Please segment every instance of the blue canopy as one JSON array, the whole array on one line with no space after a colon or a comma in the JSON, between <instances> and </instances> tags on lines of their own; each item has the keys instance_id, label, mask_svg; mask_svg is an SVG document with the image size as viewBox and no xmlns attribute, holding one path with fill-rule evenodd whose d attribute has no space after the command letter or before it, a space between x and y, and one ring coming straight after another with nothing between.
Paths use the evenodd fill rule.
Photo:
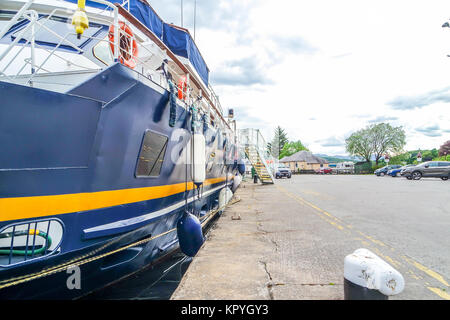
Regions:
<instances>
[{"instance_id":1,"label":"blue canopy","mask_svg":"<svg viewBox=\"0 0 450 320\"><path fill-rule=\"evenodd\" d=\"M209 76L209 70L198 49L196 45L190 35L184 30L168 24L164 22L163 33L163 42L176 54L188 58L194 67L205 84L207 85Z\"/></svg>"},{"instance_id":2,"label":"blue canopy","mask_svg":"<svg viewBox=\"0 0 450 320\"><path fill-rule=\"evenodd\" d=\"M195 43L189 33L184 30L163 22L153 9L142 0L129 0L130 13L146 26L148 28L169 47L171 51L177 55L188 58L191 63L194 67L205 84L208 85L209 79L209 70ZM87 0L85 5L100 8L105 8L105 5L104 5ZM112 3L123 3L127 0L106 0ZM77 0L65 0L73 3L77 3ZM127 4L123 6L127 8Z\"/></svg>"}]
</instances>

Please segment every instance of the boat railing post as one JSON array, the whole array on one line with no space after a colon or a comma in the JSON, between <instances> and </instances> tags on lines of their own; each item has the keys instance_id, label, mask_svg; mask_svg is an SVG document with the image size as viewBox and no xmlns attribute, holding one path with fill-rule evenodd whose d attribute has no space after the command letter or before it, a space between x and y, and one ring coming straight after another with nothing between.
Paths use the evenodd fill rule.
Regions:
<instances>
[{"instance_id":1,"label":"boat railing post","mask_svg":"<svg viewBox=\"0 0 450 320\"><path fill-rule=\"evenodd\" d=\"M190 77L190 74L188 73L186 74L186 78L187 94L187 101L188 103L191 95Z\"/></svg>"},{"instance_id":2,"label":"boat railing post","mask_svg":"<svg viewBox=\"0 0 450 320\"><path fill-rule=\"evenodd\" d=\"M31 33L30 48L30 52L31 58L30 56L31 64L31 74L34 74L35 72L35 63L36 65L35 56L35 23L32 23L31 28ZM34 14L34 21L37 21L38 17L38 14L34 11L31 13ZM33 86L33 84L34 83L30 82L30 86Z\"/></svg>"},{"instance_id":3,"label":"boat railing post","mask_svg":"<svg viewBox=\"0 0 450 320\"><path fill-rule=\"evenodd\" d=\"M117 63L118 60L119 54L119 28L118 11L117 6L114 10L114 49L115 47L114 54L114 59Z\"/></svg>"},{"instance_id":4,"label":"boat railing post","mask_svg":"<svg viewBox=\"0 0 450 320\"><path fill-rule=\"evenodd\" d=\"M118 61L119 53L119 40L120 42L119 35L119 25L118 8L117 6L110 2L102 0L90 0L97 3L104 4L104 5L112 8L114 13L114 23L113 21L114 27L114 61L116 62Z\"/></svg>"},{"instance_id":5,"label":"boat railing post","mask_svg":"<svg viewBox=\"0 0 450 320\"><path fill-rule=\"evenodd\" d=\"M24 13L30 7L34 0L29 0L17 13L9 22L0 32L0 39L1 39L18 20Z\"/></svg>"},{"instance_id":6,"label":"boat railing post","mask_svg":"<svg viewBox=\"0 0 450 320\"><path fill-rule=\"evenodd\" d=\"M2 61L16 45L23 37L26 32L28 32L34 24L36 21L37 14L32 16L31 18L27 16L26 16L24 12L22 15L25 15L26 19L28 19L30 22L16 37L9 46L0 56L0 61ZM6 70L9 66L14 60L17 55L13 57L11 61L5 66L1 72L1 73L5 73ZM21 51L24 47L22 47Z\"/></svg>"}]
</instances>

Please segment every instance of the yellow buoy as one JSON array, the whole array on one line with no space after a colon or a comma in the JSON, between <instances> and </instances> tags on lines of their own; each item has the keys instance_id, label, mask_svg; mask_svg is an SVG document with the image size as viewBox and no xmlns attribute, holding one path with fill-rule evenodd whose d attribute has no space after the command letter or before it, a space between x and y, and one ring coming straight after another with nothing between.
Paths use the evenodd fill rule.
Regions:
<instances>
[{"instance_id":1,"label":"yellow buoy","mask_svg":"<svg viewBox=\"0 0 450 320\"><path fill-rule=\"evenodd\" d=\"M89 28L89 23L88 18L85 12L85 0L78 0L78 8L75 13L72 19L72 23L75 27L75 31L77 35L77 38L80 39L85 29Z\"/></svg>"}]
</instances>

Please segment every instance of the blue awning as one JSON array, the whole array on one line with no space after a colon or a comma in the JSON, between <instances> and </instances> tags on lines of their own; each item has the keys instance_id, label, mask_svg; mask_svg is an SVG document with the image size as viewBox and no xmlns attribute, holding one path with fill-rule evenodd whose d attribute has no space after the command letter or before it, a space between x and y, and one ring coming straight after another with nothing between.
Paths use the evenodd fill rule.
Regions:
<instances>
[{"instance_id":1,"label":"blue awning","mask_svg":"<svg viewBox=\"0 0 450 320\"><path fill-rule=\"evenodd\" d=\"M209 70L198 49L196 45L190 35L185 31L168 24L164 22L163 33L163 42L176 54L183 57L188 58L196 70L203 81L207 86L209 75Z\"/></svg>"},{"instance_id":2,"label":"blue awning","mask_svg":"<svg viewBox=\"0 0 450 320\"><path fill-rule=\"evenodd\" d=\"M189 33L166 23L157 15L155 11L142 0L129 0L130 13L135 17L154 33L154 34L166 44L174 54L187 58L191 63L205 84L208 85L209 79L209 70L198 48ZM100 8L104 8L107 6L87 0L85 5ZM127 0L106 0L112 3L125 3ZM77 3L77 0L64 0L73 3ZM123 6L127 8L128 3Z\"/></svg>"}]
</instances>

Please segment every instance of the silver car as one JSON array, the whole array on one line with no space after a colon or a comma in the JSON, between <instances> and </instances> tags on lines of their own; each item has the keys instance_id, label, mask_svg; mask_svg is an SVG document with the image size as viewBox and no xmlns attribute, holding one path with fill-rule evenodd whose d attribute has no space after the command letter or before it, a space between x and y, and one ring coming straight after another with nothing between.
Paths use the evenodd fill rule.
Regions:
<instances>
[{"instance_id":1,"label":"silver car","mask_svg":"<svg viewBox=\"0 0 450 320\"><path fill-rule=\"evenodd\" d=\"M423 177L437 177L447 181L450 177L450 162L446 161L429 161L412 167L409 167L401 170L401 175L406 177L409 180L419 180Z\"/></svg>"}]
</instances>

